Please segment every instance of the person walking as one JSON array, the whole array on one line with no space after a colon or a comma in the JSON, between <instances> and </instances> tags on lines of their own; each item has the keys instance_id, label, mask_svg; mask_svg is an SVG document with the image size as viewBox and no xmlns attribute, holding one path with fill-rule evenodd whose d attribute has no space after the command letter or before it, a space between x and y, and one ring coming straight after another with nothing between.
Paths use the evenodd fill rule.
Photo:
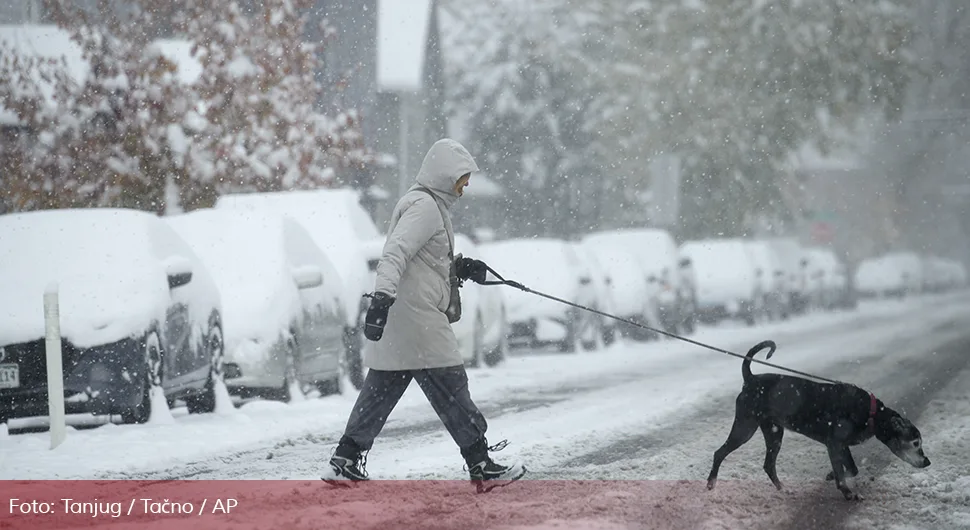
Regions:
<instances>
[{"instance_id":1,"label":"person walking","mask_svg":"<svg viewBox=\"0 0 970 530\"><path fill-rule=\"evenodd\" d=\"M509 484L525 475L526 469L523 464L502 465L492 460L488 452L502 450L507 441L489 447L485 436L488 425L484 416L470 396L466 371L451 324L460 318L460 285L467 280L484 283L488 267L481 261L454 254L454 234L449 210L457 202L478 166L466 148L453 139L438 140L427 152L413 185L399 200L392 213L385 243L376 271L375 288L365 320L365 337L374 343L364 350L364 364L369 370L341 437L322 479L337 486L367 480L366 457L389 416L412 381L416 381L455 442L467 466L470 478L479 493Z\"/></svg>"}]
</instances>

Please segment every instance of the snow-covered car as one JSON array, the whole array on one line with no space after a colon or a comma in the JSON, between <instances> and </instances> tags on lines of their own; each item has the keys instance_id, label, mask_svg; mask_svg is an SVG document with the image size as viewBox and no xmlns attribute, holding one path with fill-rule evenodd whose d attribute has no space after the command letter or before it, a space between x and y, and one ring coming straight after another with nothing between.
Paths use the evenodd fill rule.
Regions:
<instances>
[{"instance_id":1,"label":"snow-covered car","mask_svg":"<svg viewBox=\"0 0 970 530\"><path fill-rule=\"evenodd\" d=\"M760 311L761 290L756 275L756 266L749 256L741 239L706 239L686 242L681 248L681 254L691 260L696 288L697 314L703 322L717 322L724 319L743 319L749 326L756 324L756 317Z\"/></svg>"},{"instance_id":2,"label":"snow-covered car","mask_svg":"<svg viewBox=\"0 0 970 530\"><path fill-rule=\"evenodd\" d=\"M903 290L901 285L899 272L894 268L890 262L879 257L864 259L855 270L854 284L861 298L881 298L902 296Z\"/></svg>"},{"instance_id":3,"label":"snow-covered car","mask_svg":"<svg viewBox=\"0 0 970 530\"><path fill-rule=\"evenodd\" d=\"M796 238L790 237L774 237L767 240L782 263L786 278L788 299L787 303L789 315L803 314L809 306L808 288L806 271L807 263L803 248Z\"/></svg>"},{"instance_id":4,"label":"snow-covered car","mask_svg":"<svg viewBox=\"0 0 970 530\"><path fill-rule=\"evenodd\" d=\"M464 360L469 366L478 367L482 365L495 366L506 358L508 350L507 334L508 328L506 319L505 290L510 288L503 286L484 286L469 280L461 286L462 318L452 325L458 339ZM481 259L481 250L470 238L462 234L455 234L455 253L477 259Z\"/></svg>"},{"instance_id":5,"label":"snow-covered car","mask_svg":"<svg viewBox=\"0 0 970 530\"><path fill-rule=\"evenodd\" d=\"M118 415L125 423L142 423L151 420L154 404L183 400L191 414L215 411L223 351L220 293L208 270L186 243L156 215L126 209L87 209L83 210L54 210L0 215L0 423L10 418L42 417L48 415L44 296L49 285L57 286L66 414ZM165 399L159 398L155 389L160 387Z\"/></svg>"},{"instance_id":6,"label":"snow-covered car","mask_svg":"<svg viewBox=\"0 0 970 530\"><path fill-rule=\"evenodd\" d=\"M788 283L786 279L784 264L781 258L767 241L759 239L744 240L745 247L755 266L755 273L761 289L763 315L769 320L780 320L788 317Z\"/></svg>"},{"instance_id":7,"label":"snow-covered car","mask_svg":"<svg viewBox=\"0 0 970 530\"><path fill-rule=\"evenodd\" d=\"M846 306L846 302L850 297L850 286L845 266L832 249L817 247L810 247L805 249L807 262L806 274L810 295L816 308L826 310L831 310Z\"/></svg>"},{"instance_id":8,"label":"snow-covered car","mask_svg":"<svg viewBox=\"0 0 970 530\"><path fill-rule=\"evenodd\" d=\"M193 249L215 278L222 298L225 351L224 381L232 394L243 398L259 395L290 401L314 387L323 395L341 393L341 365L345 352L343 337L345 310L340 301L340 278L334 266L301 225L287 217L267 211L223 209L206 209L164 218Z\"/></svg>"},{"instance_id":9,"label":"snow-covered car","mask_svg":"<svg viewBox=\"0 0 970 530\"><path fill-rule=\"evenodd\" d=\"M613 289L613 278L610 270L603 265L591 247L580 241L571 242L577 254L583 261L590 272L596 292L596 302L593 308L612 315L616 315L616 307ZM616 339L618 322L614 319L600 315L596 315L599 325L601 339L605 345L611 345Z\"/></svg>"},{"instance_id":10,"label":"snow-covered car","mask_svg":"<svg viewBox=\"0 0 970 530\"><path fill-rule=\"evenodd\" d=\"M582 263L567 241L549 238L524 239L511 239L484 244L479 247L485 262L506 279L517 281L530 288L574 303L589 306L596 300L592 278L582 275ZM510 347L538 347L556 343L562 352L573 352L580 348L593 349L596 345L597 326L593 314L549 299L504 286L509 329L507 335Z\"/></svg>"},{"instance_id":11,"label":"snow-covered car","mask_svg":"<svg viewBox=\"0 0 970 530\"><path fill-rule=\"evenodd\" d=\"M643 272L639 258L621 243L605 238L593 237L582 238L582 245L595 255L600 265L607 271L611 278L610 293L614 309L614 314L630 322L657 328L661 326L658 313L657 301ZM636 340L646 340L659 338L659 334L627 323L619 323L617 328L621 335Z\"/></svg>"},{"instance_id":12,"label":"snow-covered car","mask_svg":"<svg viewBox=\"0 0 970 530\"><path fill-rule=\"evenodd\" d=\"M867 259L861 262L855 273L855 287L863 297L883 298L888 297L901 298L921 292L923 285L923 262L917 254L910 252L894 252Z\"/></svg>"},{"instance_id":13,"label":"snow-covered car","mask_svg":"<svg viewBox=\"0 0 970 530\"><path fill-rule=\"evenodd\" d=\"M362 242L379 238L380 234L371 218L361 206L359 192L349 189L325 189L319 190L232 194L221 196L216 203L216 208L260 208L269 209L292 218L302 224L317 245L328 257L337 269L342 287L341 298L345 314L346 373L354 386L359 389L363 383L364 373L361 353L366 341L363 336L363 323L370 301L364 295L373 291L373 282L369 281L367 258Z\"/></svg>"},{"instance_id":14,"label":"snow-covered car","mask_svg":"<svg viewBox=\"0 0 970 530\"><path fill-rule=\"evenodd\" d=\"M638 229L623 229L594 232L584 237L584 241L610 243L623 246L638 257L641 268L652 290L662 327L668 332L688 334L693 331L695 319L693 283L685 278L685 267L677 245L670 233L665 230L653 228L642 228Z\"/></svg>"},{"instance_id":15,"label":"snow-covered car","mask_svg":"<svg viewBox=\"0 0 970 530\"><path fill-rule=\"evenodd\" d=\"M924 292L937 293L947 292L959 288L966 284L966 271L964 266L960 262L939 256L934 255L924 256L924 265L923 288Z\"/></svg>"}]
</instances>

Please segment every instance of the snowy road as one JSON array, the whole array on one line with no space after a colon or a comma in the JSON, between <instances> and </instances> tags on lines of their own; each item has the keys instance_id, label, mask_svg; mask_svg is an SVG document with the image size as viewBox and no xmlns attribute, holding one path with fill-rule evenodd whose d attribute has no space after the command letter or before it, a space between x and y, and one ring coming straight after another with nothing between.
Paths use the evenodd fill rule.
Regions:
<instances>
[{"instance_id":1,"label":"snowy road","mask_svg":"<svg viewBox=\"0 0 970 530\"><path fill-rule=\"evenodd\" d=\"M780 346L771 362L859 384L916 422L922 431L932 466L922 471L907 467L874 439L854 451L862 473L852 482L867 501L847 504L831 483L821 480L830 467L823 447L794 434L786 435L777 467L786 491L776 492L763 472L764 443L759 436L731 455L722 467L717 490L708 493L704 485L713 452L728 435L741 382L740 360L674 341L620 346L604 352L573 355L535 355L514 359L496 370L473 370L471 391L490 419L490 443L507 438L511 443L496 459L523 458L544 489L541 496L516 497L515 488L534 493L532 485L500 490L515 527L577 528L581 521L630 527L703 528L965 528L970 516L970 461L965 440L970 389L970 296L955 295L866 305L858 312L813 316L755 329L734 328L707 330L695 337L742 353L759 339L772 338ZM285 411L267 404L223 417L177 417L175 424L72 432L73 444L62 457L85 462L66 471L39 450L42 434L11 436L0 469L1 478L300 479L315 480L330 454L352 400L350 395L286 407L286 419L267 420ZM418 389L411 388L369 457L368 470L377 479L465 479L460 456ZM490 502L464 496L444 497L428 492L434 499L420 499L394 516L401 524L437 520L441 528L467 523L468 507ZM185 445L160 451L157 459L147 461L136 442L150 428L154 437ZM136 452L130 458L98 459L109 435ZM581 480L612 481L608 491L588 489ZM364 500L348 493L346 510ZM188 439L189 435L210 441L208 446ZM771 370L754 364L755 373ZM339 517L341 504L330 507Z\"/></svg>"}]
</instances>

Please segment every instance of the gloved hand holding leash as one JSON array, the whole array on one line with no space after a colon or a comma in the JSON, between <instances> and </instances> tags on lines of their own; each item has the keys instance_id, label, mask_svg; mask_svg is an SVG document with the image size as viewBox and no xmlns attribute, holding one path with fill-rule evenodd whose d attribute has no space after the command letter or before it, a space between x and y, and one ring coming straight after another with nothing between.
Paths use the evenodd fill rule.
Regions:
<instances>
[{"instance_id":1,"label":"gloved hand holding leash","mask_svg":"<svg viewBox=\"0 0 970 530\"><path fill-rule=\"evenodd\" d=\"M395 303L395 298L383 292L364 295L372 299L365 317L364 335L368 340L376 342L382 338L390 307ZM483 261L466 257L459 255L455 262L457 276L460 283L469 279L478 284L486 285L486 275L490 269Z\"/></svg>"}]
</instances>

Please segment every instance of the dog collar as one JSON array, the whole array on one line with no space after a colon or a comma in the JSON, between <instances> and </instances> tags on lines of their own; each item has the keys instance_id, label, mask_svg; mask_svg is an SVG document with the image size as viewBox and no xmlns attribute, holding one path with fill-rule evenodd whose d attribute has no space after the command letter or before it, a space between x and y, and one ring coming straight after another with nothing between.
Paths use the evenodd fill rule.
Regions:
<instances>
[{"instance_id":1,"label":"dog collar","mask_svg":"<svg viewBox=\"0 0 970 530\"><path fill-rule=\"evenodd\" d=\"M875 433L875 423L874 419L877 412L877 400L873 393L870 392L870 406L868 422L868 426L870 433Z\"/></svg>"}]
</instances>

